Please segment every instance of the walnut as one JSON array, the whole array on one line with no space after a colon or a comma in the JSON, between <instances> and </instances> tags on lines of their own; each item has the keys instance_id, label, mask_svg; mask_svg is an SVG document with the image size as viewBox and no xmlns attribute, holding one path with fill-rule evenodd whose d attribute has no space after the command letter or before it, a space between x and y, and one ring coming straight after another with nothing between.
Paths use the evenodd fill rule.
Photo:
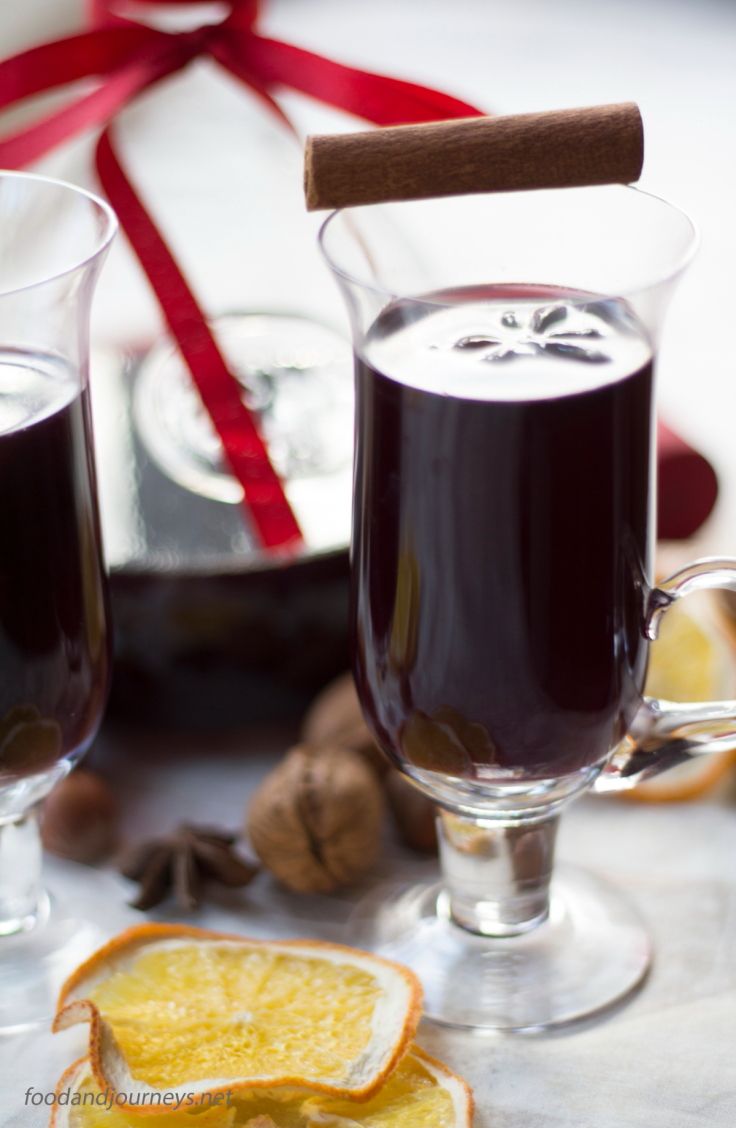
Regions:
<instances>
[{"instance_id":1,"label":"walnut","mask_svg":"<svg viewBox=\"0 0 736 1128\"><path fill-rule=\"evenodd\" d=\"M44 847L52 853L78 862L91 863L101 860L115 848L118 836L118 804L108 784L99 776L89 771L77 770L57 785L44 803L41 826L41 835Z\"/></svg>"},{"instance_id":2,"label":"walnut","mask_svg":"<svg viewBox=\"0 0 736 1128\"><path fill-rule=\"evenodd\" d=\"M299 745L288 752L284 760L267 776L252 798L248 814L248 830L252 846L264 864L284 886L299 892L327 892L355 882L371 868L379 851L384 798L375 774L358 753L340 747Z\"/></svg>"},{"instance_id":3,"label":"walnut","mask_svg":"<svg viewBox=\"0 0 736 1128\"><path fill-rule=\"evenodd\" d=\"M363 717L352 674L346 673L328 684L314 700L303 721L301 737L305 744L318 746L327 745L347 748L359 753L381 774L388 770L388 762L377 746Z\"/></svg>"}]
</instances>

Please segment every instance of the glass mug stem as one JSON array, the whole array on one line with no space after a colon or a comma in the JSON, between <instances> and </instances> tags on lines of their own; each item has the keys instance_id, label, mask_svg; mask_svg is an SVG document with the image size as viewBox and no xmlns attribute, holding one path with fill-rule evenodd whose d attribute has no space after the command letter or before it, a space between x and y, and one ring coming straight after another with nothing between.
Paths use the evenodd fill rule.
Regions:
<instances>
[{"instance_id":1,"label":"glass mug stem","mask_svg":"<svg viewBox=\"0 0 736 1128\"><path fill-rule=\"evenodd\" d=\"M501 824L493 821L470 818L442 811L438 820L438 833L444 890L439 908L457 925L480 936L495 937L515 936L535 928L548 916L550 880L552 875L558 815L516 824Z\"/></svg>"},{"instance_id":2,"label":"glass mug stem","mask_svg":"<svg viewBox=\"0 0 736 1128\"><path fill-rule=\"evenodd\" d=\"M0 936L7 936L28 930L36 924L46 896L42 893L41 880L42 853L36 808L32 808L19 815L7 818L0 822Z\"/></svg>"}]
</instances>

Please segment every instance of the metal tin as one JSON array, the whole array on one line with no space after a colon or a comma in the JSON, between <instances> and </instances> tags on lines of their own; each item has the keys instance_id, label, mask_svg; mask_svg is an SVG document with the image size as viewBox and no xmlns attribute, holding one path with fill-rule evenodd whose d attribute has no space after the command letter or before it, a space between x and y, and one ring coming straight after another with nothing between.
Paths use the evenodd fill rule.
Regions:
<instances>
[{"instance_id":1,"label":"metal tin","mask_svg":"<svg viewBox=\"0 0 736 1128\"><path fill-rule=\"evenodd\" d=\"M297 714L318 688L347 664L347 601L352 443L352 391L350 347L343 337L311 319L281 314L253 313L228 315L213 323L218 340L242 386L245 402L255 411L305 538L305 547L295 559L280 559L261 550L248 524L240 486L223 463L219 442L178 355L168 340L123 364L115 354L99 352L95 358L93 388L96 445L104 532L111 577L116 655L110 713L129 719L212 728Z\"/></svg>"}]
</instances>

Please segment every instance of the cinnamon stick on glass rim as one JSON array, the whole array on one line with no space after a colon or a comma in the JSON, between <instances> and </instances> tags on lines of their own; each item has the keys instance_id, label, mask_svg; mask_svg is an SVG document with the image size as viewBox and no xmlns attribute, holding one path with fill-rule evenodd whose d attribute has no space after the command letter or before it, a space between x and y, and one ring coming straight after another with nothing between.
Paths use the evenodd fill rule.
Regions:
<instances>
[{"instance_id":1,"label":"cinnamon stick on glass rim","mask_svg":"<svg viewBox=\"0 0 736 1128\"><path fill-rule=\"evenodd\" d=\"M643 161L643 126L638 106L633 102L538 113L459 119L341 134L308 136L305 154L305 192L308 211L451 195L634 182L640 177Z\"/></svg>"}]
</instances>

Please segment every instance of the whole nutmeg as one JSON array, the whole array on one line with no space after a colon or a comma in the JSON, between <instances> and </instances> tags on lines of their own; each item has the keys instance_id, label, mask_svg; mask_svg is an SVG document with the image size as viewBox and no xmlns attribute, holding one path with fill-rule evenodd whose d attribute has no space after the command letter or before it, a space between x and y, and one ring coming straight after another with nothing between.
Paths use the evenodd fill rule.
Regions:
<instances>
[{"instance_id":1,"label":"whole nutmeg","mask_svg":"<svg viewBox=\"0 0 736 1128\"><path fill-rule=\"evenodd\" d=\"M402 841L411 848L424 853L436 853L438 848L436 821L437 817L437 810L434 803L424 794L415 787L397 770L393 769L385 777L384 784L390 808Z\"/></svg>"},{"instance_id":2,"label":"whole nutmeg","mask_svg":"<svg viewBox=\"0 0 736 1128\"><path fill-rule=\"evenodd\" d=\"M60 782L44 802L41 826L41 836L44 847L52 853L78 862L93 863L110 854L117 844L119 811L117 802L108 784L93 772L77 770Z\"/></svg>"},{"instance_id":3,"label":"whole nutmeg","mask_svg":"<svg viewBox=\"0 0 736 1128\"><path fill-rule=\"evenodd\" d=\"M377 778L360 754L344 748L300 745L293 748L263 782L253 796L248 810L248 832L253 847L263 863L283 885L296 892L326 892L354 883L371 868L379 852L383 811L383 795Z\"/></svg>"},{"instance_id":4,"label":"whole nutmeg","mask_svg":"<svg viewBox=\"0 0 736 1128\"><path fill-rule=\"evenodd\" d=\"M346 748L359 753L381 774L388 770L388 763L376 744L370 731L364 720L352 674L348 672L329 683L314 700L307 713L302 724L301 737L305 744L317 746L328 745Z\"/></svg>"}]
</instances>

